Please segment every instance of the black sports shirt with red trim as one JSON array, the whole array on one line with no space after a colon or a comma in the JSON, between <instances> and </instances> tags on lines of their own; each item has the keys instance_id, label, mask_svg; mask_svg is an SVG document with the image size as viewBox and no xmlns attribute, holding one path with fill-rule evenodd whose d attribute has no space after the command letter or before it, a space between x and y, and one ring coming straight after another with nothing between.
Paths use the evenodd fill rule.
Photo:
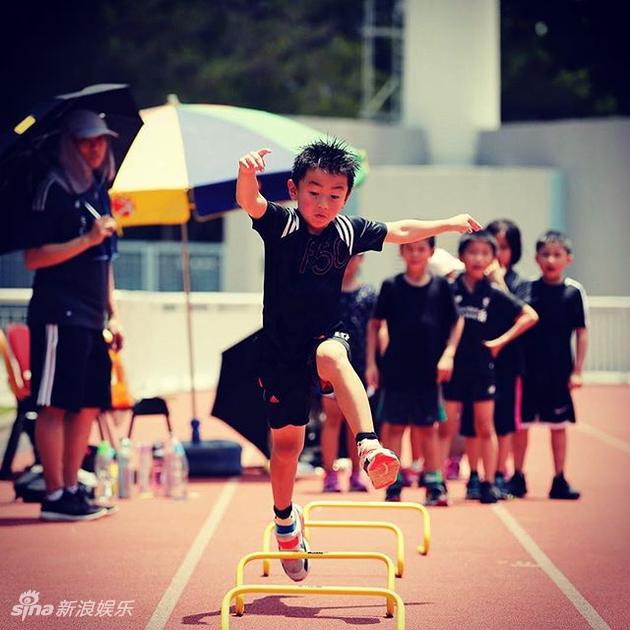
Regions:
<instances>
[{"instance_id":1,"label":"black sports shirt with red trim","mask_svg":"<svg viewBox=\"0 0 630 630\"><path fill-rule=\"evenodd\" d=\"M261 236L265 245L264 295L263 302L263 327L272 340L286 349L297 349L312 339L326 333L340 321L340 297L343 274L352 255L371 250L381 251L387 231L385 224L359 217L338 215L320 234L311 234L299 210L286 208L268 201L266 212L261 218L252 220L253 227Z\"/></svg>"}]
</instances>

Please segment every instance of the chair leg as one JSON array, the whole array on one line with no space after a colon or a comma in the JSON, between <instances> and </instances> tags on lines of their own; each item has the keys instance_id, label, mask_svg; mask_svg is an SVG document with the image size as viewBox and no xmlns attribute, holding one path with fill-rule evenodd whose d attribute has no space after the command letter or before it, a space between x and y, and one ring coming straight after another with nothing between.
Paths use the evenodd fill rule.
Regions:
<instances>
[{"instance_id":1,"label":"chair leg","mask_svg":"<svg viewBox=\"0 0 630 630\"><path fill-rule=\"evenodd\" d=\"M172 435L172 427L170 421L170 419L168 415L165 416L165 417L168 430L169 436Z\"/></svg>"},{"instance_id":2,"label":"chair leg","mask_svg":"<svg viewBox=\"0 0 630 630\"><path fill-rule=\"evenodd\" d=\"M132 433L134 425L135 420L135 416L136 415L132 414L128 432L128 438L131 438Z\"/></svg>"}]
</instances>

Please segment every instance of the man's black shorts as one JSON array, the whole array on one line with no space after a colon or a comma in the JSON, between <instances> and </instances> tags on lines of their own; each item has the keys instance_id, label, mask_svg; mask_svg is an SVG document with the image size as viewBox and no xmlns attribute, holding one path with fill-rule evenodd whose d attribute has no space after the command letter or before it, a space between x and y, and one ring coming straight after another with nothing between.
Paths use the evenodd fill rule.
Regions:
<instances>
[{"instance_id":1,"label":"man's black shorts","mask_svg":"<svg viewBox=\"0 0 630 630\"><path fill-rule=\"evenodd\" d=\"M55 324L29 325L31 338L30 355L32 378L31 383L34 400L39 407L51 406L73 412L86 408L107 409L111 407L111 362L101 330L97 330L74 326L62 326Z\"/></svg>"},{"instance_id":2,"label":"man's black shorts","mask_svg":"<svg viewBox=\"0 0 630 630\"><path fill-rule=\"evenodd\" d=\"M387 387L382 392L382 421L395 425L429 427L439 420L439 407L438 386L436 382L435 385L414 391L397 391Z\"/></svg>"},{"instance_id":3,"label":"man's black shorts","mask_svg":"<svg viewBox=\"0 0 630 630\"><path fill-rule=\"evenodd\" d=\"M525 426L538 420L542 423L547 423L560 428L566 423L576 423L575 412L569 385L569 376L561 377L556 375L546 379L538 377L523 377L522 423Z\"/></svg>"},{"instance_id":4,"label":"man's black shorts","mask_svg":"<svg viewBox=\"0 0 630 630\"><path fill-rule=\"evenodd\" d=\"M308 424L313 390L318 390L321 384L316 366L316 351L318 346L328 339L333 339L342 344L350 357L349 334L337 328L315 339L308 340L299 352L292 352L288 355L262 332L257 339L259 356L258 365L259 382L264 400L267 404L267 420L270 427L276 429L290 425L301 426Z\"/></svg>"}]
</instances>

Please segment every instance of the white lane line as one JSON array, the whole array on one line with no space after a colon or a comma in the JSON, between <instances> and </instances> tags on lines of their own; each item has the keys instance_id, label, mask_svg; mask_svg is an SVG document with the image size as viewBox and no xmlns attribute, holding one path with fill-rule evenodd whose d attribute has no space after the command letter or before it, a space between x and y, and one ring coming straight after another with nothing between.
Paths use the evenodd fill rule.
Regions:
<instances>
[{"instance_id":1,"label":"white lane line","mask_svg":"<svg viewBox=\"0 0 630 630\"><path fill-rule=\"evenodd\" d=\"M491 508L511 533L547 575L556 585L592 628L598 630L611 630L609 626L590 603L585 599L577 589L542 550L535 542L506 508L500 505L495 505Z\"/></svg>"},{"instance_id":2,"label":"white lane line","mask_svg":"<svg viewBox=\"0 0 630 630\"><path fill-rule=\"evenodd\" d=\"M169 586L165 592L146 626L146 630L162 630L166 624L207 545L213 535L235 492L238 482L238 478L233 478L227 482L218 499L211 509L210 513L196 537Z\"/></svg>"},{"instance_id":3,"label":"white lane line","mask_svg":"<svg viewBox=\"0 0 630 630\"><path fill-rule=\"evenodd\" d=\"M608 445L614 447L627 453L630 453L630 443L615 437L591 425L580 422L575 424L575 427L582 432L597 438Z\"/></svg>"}]
</instances>

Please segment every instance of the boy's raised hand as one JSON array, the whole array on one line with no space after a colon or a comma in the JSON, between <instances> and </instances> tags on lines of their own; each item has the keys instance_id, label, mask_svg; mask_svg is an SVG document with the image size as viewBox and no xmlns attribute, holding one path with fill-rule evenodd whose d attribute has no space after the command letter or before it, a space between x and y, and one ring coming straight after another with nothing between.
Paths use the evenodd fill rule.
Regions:
<instances>
[{"instance_id":1,"label":"boy's raised hand","mask_svg":"<svg viewBox=\"0 0 630 630\"><path fill-rule=\"evenodd\" d=\"M247 173L255 173L264 171L265 165L264 157L273 151L267 148L262 148L258 150L250 152L239 159L239 171Z\"/></svg>"},{"instance_id":2,"label":"boy's raised hand","mask_svg":"<svg viewBox=\"0 0 630 630\"><path fill-rule=\"evenodd\" d=\"M450 220L453 230L462 233L470 233L478 231L483 227L471 215L467 213L456 215Z\"/></svg>"}]
</instances>

